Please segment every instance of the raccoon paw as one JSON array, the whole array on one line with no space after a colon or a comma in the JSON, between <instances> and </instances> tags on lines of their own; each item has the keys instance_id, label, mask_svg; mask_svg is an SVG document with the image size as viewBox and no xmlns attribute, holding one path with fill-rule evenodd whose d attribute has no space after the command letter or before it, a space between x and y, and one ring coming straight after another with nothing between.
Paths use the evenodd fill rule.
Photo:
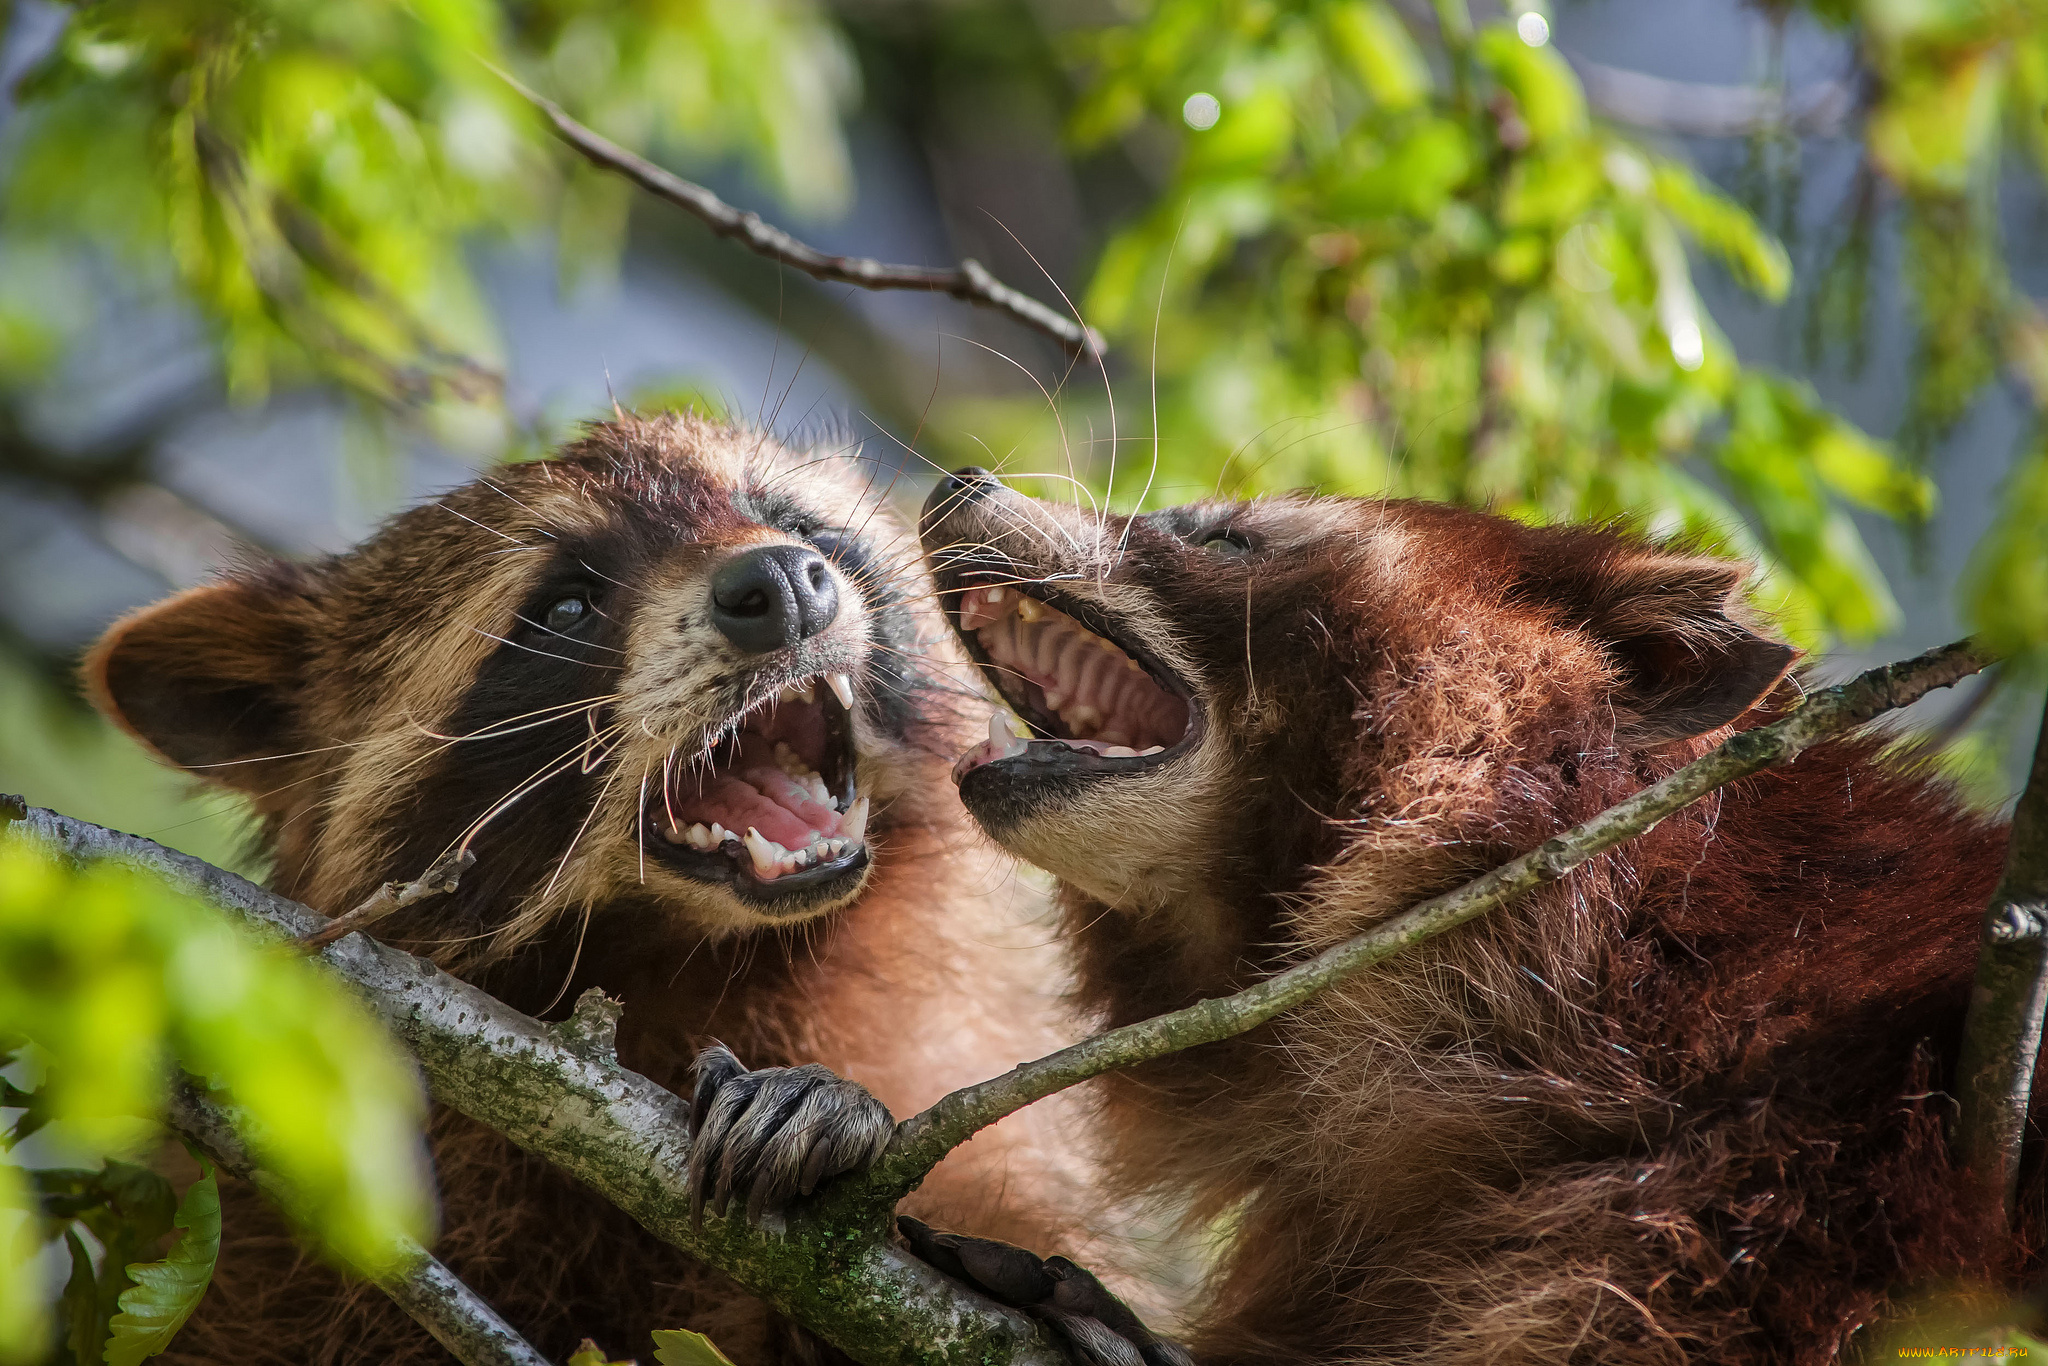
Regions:
<instances>
[{"instance_id":1,"label":"raccoon paw","mask_svg":"<svg viewBox=\"0 0 2048 1366\"><path fill-rule=\"evenodd\" d=\"M1184 1348L1151 1332L1133 1311L1085 1269L1060 1256L1043 1259L1015 1245L959 1234L940 1233L910 1216L898 1216L897 1226L914 1254L938 1270L1050 1325L1085 1366L1194 1366Z\"/></svg>"},{"instance_id":2,"label":"raccoon paw","mask_svg":"<svg viewBox=\"0 0 2048 1366\"><path fill-rule=\"evenodd\" d=\"M810 1194L829 1178L873 1165L894 1132L894 1120L886 1108L863 1087L816 1064L748 1071L725 1045L715 1043L697 1056L690 1116L691 1149L688 1172L693 1225L700 1225L707 1204L720 1218L739 1200L749 1223L784 1209L795 1196Z\"/></svg>"}]
</instances>

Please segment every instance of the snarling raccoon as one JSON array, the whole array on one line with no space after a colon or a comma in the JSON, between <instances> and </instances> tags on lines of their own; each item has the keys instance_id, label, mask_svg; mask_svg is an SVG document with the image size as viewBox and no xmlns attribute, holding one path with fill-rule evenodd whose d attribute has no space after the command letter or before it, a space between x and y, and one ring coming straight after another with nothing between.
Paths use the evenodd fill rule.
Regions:
<instances>
[{"instance_id":1,"label":"snarling raccoon","mask_svg":"<svg viewBox=\"0 0 2048 1366\"><path fill-rule=\"evenodd\" d=\"M971 692L945 673L957 654L930 603L912 540L880 503L887 474L832 452L788 450L763 435L676 415L599 424L552 459L511 466L401 515L355 550L311 565L258 564L117 622L88 659L88 686L99 707L167 761L249 799L277 889L333 915L465 846L477 860L453 895L424 903L375 933L427 954L530 1012L558 1015L593 984L624 1000L619 1046L625 1065L688 1093L687 1065L716 1038L754 1068L828 1063L904 1113L1060 1042L1052 963L1016 931L1008 864L974 835L944 782L950 754L987 723ZM743 1363L777 1359L784 1337L761 1307L496 1135L444 1112L432 1135L444 1203L441 1257L556 1361L588 1334L616 1354L645 1352L650 1328L698 1328ZM211 1293L170 1354L186 1363L446 1362L442 1350L375 1292L311 1266L245 1190L230 1198L226 1245ZM1053 1139L1036 1123L959 1154L917 1197L935 1223L1005 1236L1069 1228L1084 1144L1077 1126ZM756 1211L820 1175L766 1130L727 1173ZM846 1109L825 1174L872 1156L889 1118L872 1100ZM718 1052L709 1081L736 1082L740 1066ZM765 1073L785 1090L815 1073Z\"/></svg>"},{"instance_id":2,"label":"snarling raccoon","mask_svg":"<svg viewBox=\"0 0 2048 1366\"><path fill-rule=\"evenodd\" d=\"M1877 740L1858 737L1811 750L1792 769L1743 780L1550 888L1405 954L1246 1036L1172 1056L1109 1079L1115 1167L1123 1183L1169 1196L1228 1236L1193 1347L1203 1363L1797 1362L1858 1355L1936 1292L2014 1285L2042 1231L2034 1178L2018 1237L1993 1237L1946 1152L1943 1129L1982 910L2002 862L2003 830L1960 810L1945 787L1882 763ZM1085 1004L1117 1026L1245 988L1543 841L1791 703L1793 654L1743 608L1743 566L1602 529L1530 527L1491 515L1417 503L1300 496L1208 503L1123 518L1021 497L981 470L962 470L932 494L921 530L949 616L1028 736L1001 722L956 767L962 799L990 836L1058 877Z\"/></svg>"}]
</instances>

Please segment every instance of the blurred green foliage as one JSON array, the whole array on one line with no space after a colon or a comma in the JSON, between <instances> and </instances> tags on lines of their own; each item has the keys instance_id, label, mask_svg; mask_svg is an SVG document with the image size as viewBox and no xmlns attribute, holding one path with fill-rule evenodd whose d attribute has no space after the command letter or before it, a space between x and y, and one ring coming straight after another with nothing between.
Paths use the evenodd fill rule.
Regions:
<instances>
[{"instance_id":1,"label":"blurred green foliage","mask_svg":"<svg viewBox=\"0 0 2048 1366\"><path fill-rule=\"evenodd\" d=\"M851 183L836 119L854 84L842 41L807 0L651 0L608 4L571 0L503 7L486 0L365 0L340 6L311 0L98 0L80 5L56 50L23 84L0 243L0 364L31 368L61 348L46 301L82 284L75 246L92 241L147 274L169 271L215 327L231 392L255 398L280 379L326 378L378 402L426 410L455 434L497 421L496 339L463 255L472 237L553 222L562 229L565 259L587 265L617 251L628 190L619 183L561 169L531 112L495 74L502 67L550 91L597 128L636 146L666 137L701 157L739 154L794 205L817 212L842 205Z\"/></svg>"},{"instance_id":2,"label":"blurred green foliage","mask_svg":"<svg viewBox=\"0 0 2048 1366\"><path fill-rule=\"evenodd\" d=\"M70 1147L107 1158L100 1171L0 1166L8 1206L32 1212L20 1229L8 1228L12 1255L0 1263L0 1351L12 1360L36 1360L50 1330L41 1298L32 1292L36 1250L49 1239L66 1238L74 1265L63 1334L81 1361L96 1361L127 1263L142 1257L171 1226L170 1199L160 1177L124 1162L154 1147L173 1065L197 1077L248 1114L250 1149L288 1192L287 1210L341 1260L368 1272L385 1269L398 1254L396 1239L424 1237L430 1205L417 1132L424 1105L413 1070L381 1028L341 986L287 946L260 944L159 880L108 864L69 868L18 837L0 836L0 1033L12 1061L29 1046L44 1075L33 1088L9 1084L0 1102L21 1112L2 1142L12 1151L49 1125ZM121 1306L139 1319L162 1319L177 1283L191 1288L205 1234L196 1231L204 1209L190 1206L190 1248L151 1280L163 1284ZM77 1226L91 1232L104 1250L97 1272L75 1238Z\"/></svg>"},{"instance_id":3,"label":"blurred green foliage","mask_svg":"<svg viewBox=\"0 0 2048 1366\"><path fill-rule=\"evenodd\" d=\"M1898 611L1849 514L1859 508L1914 523L1933 506L1921 458L2008 364L2047 393L2043 321L2005 272L1996 225L2003 152L2048 159L2048 20L2030 0L1809 0L1801 7L1853 36L1873 92L1863 129L1870 164L1907 206L1908 266L1923 301L1913 396L1896 451L1840 419L1795 380L1742 365L1697 298L1687 253L1705 253L1766 300L1786 296L1787 255L1755 219L1686 166L1597 121L1532 0L1477 24L1463 0L1434 0L1430 19L1385 0L1149 0L1062 35L1074 85L1068 126L1080 152L1137 137L1172 144L1164 188L1101 251L1083 307L1121 346L1119 411L1068 412L1065 437L986 403L956 410L986 440L1040 450L1085 428L1116 437L1115 479L1084 457L1078 474L1124 499L1157 485L1239 492L1304 485L1471 501L1533 519L1621 518L1758 557L1761 595L1807 644L1870 640L1897 625ZM692 160L739 155L795 209L824 213L846 204L851 182L838 119L857 93L850 49L819 0L678 0L310 4L303 0L100 0L80 5L57 50L26 82L0 249L0 367L32 368L63 348L51 296L77 286L74 244L91 239L177 281L215 326L231 388L247 396L307 375L438 420L443 436L494 451L511 442L497 398L496 338L463 256L477 235L554 225L565 273L604 267L618 250L632 189L563 155L494 71L509 70L628 146L667 145ZM1971 617L2009 647L2041 645L2040 549L2035 442L1972 582ZM1868 236L1850 233L1830 274L1828 317L1861 328Z\"/></svg>"},{"instance_id":4,"label":"blurred green foliage","mask_svg":"<svg viewBox=\"0 0 2048 1366\"><path fill-rule=\"evenodd\" d=\"M1083 33L1073 53L1088 82L1071 124L1083 146L1145 128L1174 130L1178 162L1156 205L1107 244L1084 308L1151 371L1123 388L1115 481L1127 496L1143 485L1237 493L1302 486L1472 502L1534 520L1619 518L1758 556L1767 568L1760 593L1806 642L1871 639L1896 625L1898 611L1848 512L1857 507L1912 521L1932 511L1933 484L1898 455L1826 410L1802 383L1743 365L1699 304L1686 247L1709 254L1765 299L1782 300L1790 284L1786 252L1750 215L1688 168L1591 119L1578 78L1549 44L1547 24L1517 13L1476 26L1460 0L1439 3L1437 25L1420 25L1383 0L1155 0L1138 20Z\"/></svg>"},{"instance_id":5,"label":"blurred green foliage","mask_svg":"<svg viewBox=\"0 0 2048 1366\"><path fill-rule=\"evenodd\" d=\"M1813 13L1854 33L1877 95L1864 130L1870 158L1904 201L1907 229L1906 272L1916 300L1919 324L1913 386L1900 443L1918 459L1951 431L1986 387L2010 372L2032 403L2035 425L2016 454L1997 522L1977 549L1966 586L1966 614L2000 649L2039 653L2048 648L2048 368L2048 317L2010 278L2000 223L2002 201L2012 193L2012 178L2027 174L2037 187L2048 174L2048 9L2036 0L1808 0Z\"/></svg>"}]
</instances>

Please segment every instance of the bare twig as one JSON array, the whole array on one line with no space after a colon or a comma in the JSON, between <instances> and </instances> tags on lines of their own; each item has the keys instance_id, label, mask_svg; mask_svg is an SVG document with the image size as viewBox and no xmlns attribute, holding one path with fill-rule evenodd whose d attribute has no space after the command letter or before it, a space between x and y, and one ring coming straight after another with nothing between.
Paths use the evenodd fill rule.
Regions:
<instances>
[{"instance_id":1,"label":"bare twig","mask_svg":"<svg viewBox=\"0 0 2048 1366\"><path fill-rule=\"evenodd\" d=\"M609 1008L598 998L580 1004L577 1019L552 1029L418 958L359 934L334 941L321 954L415 1056L436 1098L576 1177L667 1242L704 1262L869 1366L943 1366L965 1360L997 1366L1064 1366L1065 1357L1033 1323L947 1279L890 1242L885 1214L864 1219L793 1216L778 1230L709 1214L693 1229L689 1199L687 1102L619 1065L605 1046ZM11 829L43 842L65 857L105 859L161 877L257 932L299 941L325 923L318 913L209 864L152 842L32 807Z\"/></svg>"},{"instance_id":2,"label":"bare twig","mask_svg":"<svg viewBox=\"0 0 2048 1366\"><path fill-rule=\"evenodd\" d=\"M1793 96L1771 87L1706 84L1673 80L1634 70L1614 67L1567 53L1593 107L1605 115L1640 128L1691 136L1740 137L1780 129L1799 135L1826 137L1840 133L1857 106L1854 85L1844 80L1826 80Z\"/></svg>"},{"instance_id":3,"label":"bare twig","mask_svg":"<svg viewBox=\"0 0 2048 1366\"><path fill-rule=\"evenodd\" d=\"M1985 1183L1987 1201L1997 1199L2003 1220L2010 1222L2017 1193L2020 1154L2048 1006L2048 715L2044 715L2028 781L2014 813L2004 874L1987 907L1977 972L1965 1025L1958 1072L1959 1104L1955 1144L1959 1159Z\"/></svg>"},{"instance_id":4,"label":"bare twig","mask_svg":"<svg viewBox=\"0 0 2048 1366\"><path fill-rule=\"evenodd\" d=\"M902 1122L882 1160L838 1198L888 1206L917 1183L945 1154L975 1133L1025 1105L1106 1072L1243 1033L1410 946L1465 923L1569 872L1597 855L1651 830L1659 821L1733 780L1791 761L1811 745L1976 673L1994 661L1989 654L1967 639L1863 674L1850 682L1811 694L1795 712L1774 724L1738 734L1705 756L1526 854L1251 988L1101 1034L943 1098L926 1111Z\"/></svg>"},{"instance_id":5,"label":"bare twig","mask_svg":"<svg viewBox=\"0 0 2048 1366\"><path fill-rule=\"evenodd\" d=\"M551 1366L547 1358L525 1341L494 1309L426 1250L407 1240L403 1269L380 1278L377 1284L408 1314L465 1366ZM274 1178L259 1167L240 1138L242 1126L232 1112L188 1078L181 1077L172 1085L167 1121L220 1168L254 1184L275 1198L281 1193Z\"/></svg>"},{"instance_id":6,"label":"bare twig","mask_svg":"<svg viewBox=\"0 0 2048 1366\"><path fill-rule=\"evenodd\" d=\"M971 258L951 268L888 264L870 258L832 255L816 250L751 212L738 210L708 189L672 173L614 143L573 119L558 105L500 70L497 74L547 118L558 138L599 168L622 175L650 193L696 216L720 236L734 239L753 252L788 265L822 281L847 283L873 290L920 290L937 292L1006 314L1016 321L1059 342L1068 352L1100 359L1107 351L1100 333L1005 284Z\"/></svg>"},{"instance_id":7,"label":"bare twig","mask_svg":"<svg viewBox=\"0 0 2048 1366\"><path fill-rule=\"evenodd\" d=\"M461 849L438 860L418 878L410 882L387 882L354 909L329 921L300 941L308 951L316 951L346 935L367 928L392 914L433 896L451 894L457 889L460 877L475 863L474 853L467 849Z\"/></svg>"}]
</instances>

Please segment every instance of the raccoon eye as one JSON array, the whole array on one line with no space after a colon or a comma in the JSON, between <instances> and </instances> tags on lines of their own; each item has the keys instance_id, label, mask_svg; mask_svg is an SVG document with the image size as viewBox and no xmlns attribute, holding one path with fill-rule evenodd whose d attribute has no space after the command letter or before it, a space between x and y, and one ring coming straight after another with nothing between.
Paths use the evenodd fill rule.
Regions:
<instances>
[{"instance_id":1,"label":"raccoon eye","mask_svg":"<svg viewBox=\"0 0 2048 1366\"><path fill-rule=\"evenodd\" d=\"M1239 557L1250 554L1252 548L1248 539L1239 533L1232 531L1213 533L1200 542L1201 548L1220 557Z\"/></svg>"},{"instance_id":2,"label":"raccoon eye","mask_svg":"<svg viewBox=\"0 0 2048 1366\"><path fill-rule=\"evenodd\" d=\"M590 604L579 595L560 599L549 606L542 618L543 627L550 632L565 633L586 620L590 613Z\"/></svg>"}]
</instances>

